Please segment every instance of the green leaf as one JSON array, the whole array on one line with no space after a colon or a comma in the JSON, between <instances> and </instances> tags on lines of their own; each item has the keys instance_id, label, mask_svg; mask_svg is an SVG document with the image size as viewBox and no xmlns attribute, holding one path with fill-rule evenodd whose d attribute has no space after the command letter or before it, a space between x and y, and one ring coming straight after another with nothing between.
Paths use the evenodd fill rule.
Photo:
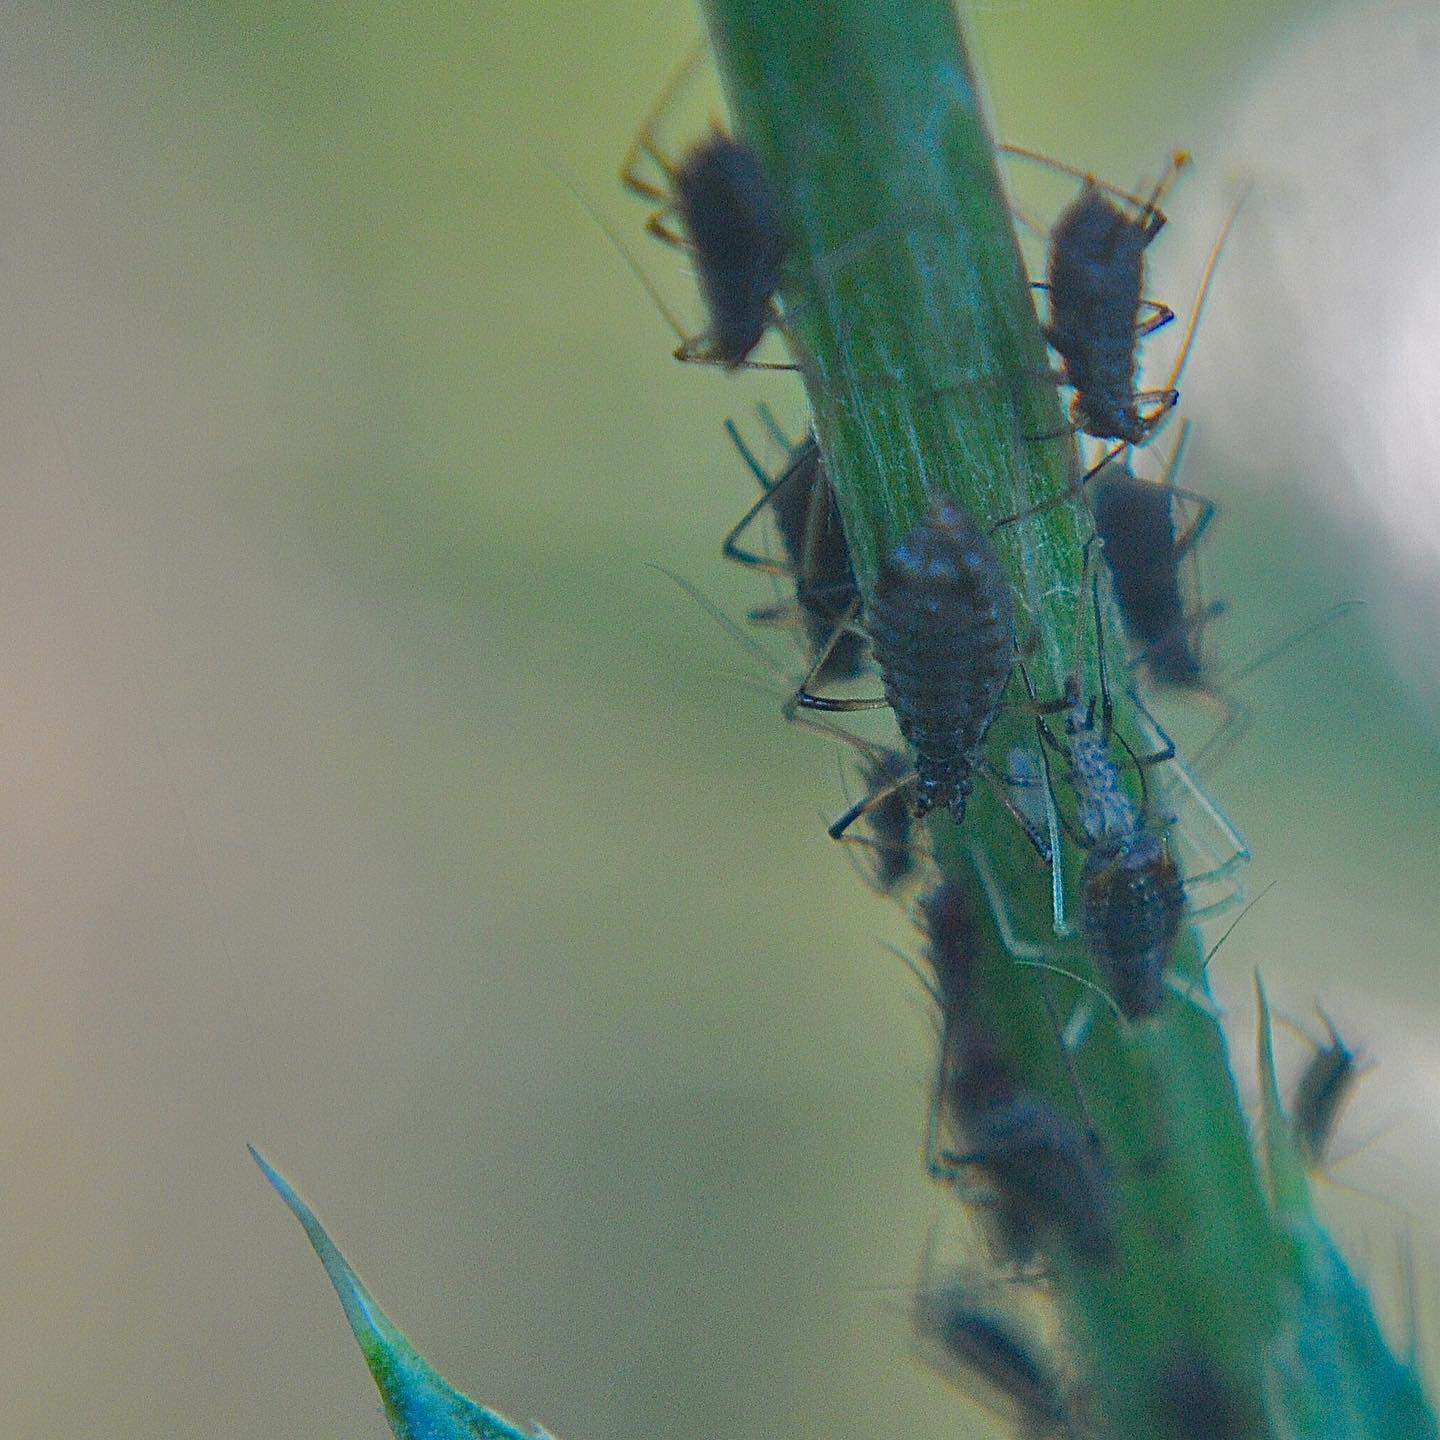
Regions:
<instances>
[{"instance_id":1,"label":"green leaf","mask_svg":"<svg viewBox=\"0 0 1440 1440\"><path fill-rule=\"evenodd\" d=\"M533 1440L532 1436L454 1388L425 1361L405 1336L381 1310L313 1212L288 1181L253 1145L249 1151L270 1183L301 1224L331 1280L384 1403L386 1416L397 1440ZM534 1426L533 1437L548 1437L542 1428Z\"/></svg>"}]
</instances>

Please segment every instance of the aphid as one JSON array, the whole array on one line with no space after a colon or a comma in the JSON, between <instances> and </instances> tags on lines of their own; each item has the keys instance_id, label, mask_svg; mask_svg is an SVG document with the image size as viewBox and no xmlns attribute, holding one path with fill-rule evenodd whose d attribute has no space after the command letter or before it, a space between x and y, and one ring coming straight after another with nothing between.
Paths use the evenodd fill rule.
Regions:
<instances>
[{"instance_id":1,"label":"aphid","mask_svg":"<svg viewBox=\"0 0 1440 1440\"><path fill-rule=\"evenodd\" d=\"M1051 314L1045 337L1063 358L1061 381L1075 387L1072 416L1074 427L1099 439L1121 441L1059 494L996 521L993 529L1019 522L1074 497L1128 447L1145 444L1179 402L1178 382L1184 370L1217 265L1245 195L1233 205L1207 258L1185 333L1165 385L1157 390L1135 390L1136 342L1174 317L1167 308L1142 299L1143 252L1165 221L1154 204L1186 158L1181 153L1173 157L1171 167L1148 202L1114 191L1142 207L1140 219L1127 217L1104 197L1102 186L1087 175L1083 193L1061 217L1052 234L1049 289ZM1083 173L1045 157L1032 156L1069 174ZM1155 312L1148 321L1139 322L1139 311L1148 306ZM1143 401L1154 402L1150 411L1142 410Z\"/></svg>"},{"instance_id":2,"label":"aphid","mask_svg":"<svg viewBox=\"0 0 1440 1440\"><path fill-rule=\"evenodd\" d=\"M1138 478L1123 456L1104 466L1094 483L1091 498L1096 532L1126 635L1140 648L1137 658L1157 684L1174 688L1207 689L1206 667L1194 641L1203 626L1224 611L1219 602L1194 611L1188 608L1181 581L1181 565L1207 530L1216 512L1215 503L1205 497L1174 485L1191 427L1186 421L1159 482ZM1177 527L1176 500L1184 500L1198 507L1195 517L1182 533Z\"/></svg>"},{"instance_id":3,"label":"aphid","mask_svg":"<svg viewBox=\"0 0 1440 1440\"><path fill-rule=\"evenodd\" d=\"M1082 931L1091 955L1121 1013L1131 1021L1154 1015L1163 1001L1166 969L1185 911L1185 885L1164 832L1153 828L1122 786L1119 768L1110 752L1113 729L1113 707L1106 679L1097 585L1091 581L1101 685L1101 712L1098 730L1094 702L1083 702L1075 676L1068 683L1064 741L1057 740L1041 716L1036 718L1041 738L1063 758L1068 781L1075 794L1080 834L1075 838L1087 851L1081 877Z\"/></svg>"},{"instance_id":4,"label":"aphid","mask_svg":"<svg viewBox=\"0 0 1440 1440\"><path fill-rule=\"evenodd\" d=\"M992 1204L1000 1220L1007 1253L1020 1262L1030 1259L1038 1238L1052 1235L1084 1259L1103 1264L1114 1253L1116 1198L1110 1166L1098 1142L1045 1097L1017 1083L994 1038L972 1009L970 976L975 944L975 911L969 892L957 881L946 878L921 901L921 917L928 936L927 960L934 979L932 991L941 1015L940 1052L926 1132L926 1163L931 1176L951 1182L978 1171L993 1192ZM946 1149L941 1137L946 1130L963 1140L963 1150Z\"/></svg>"},{"instance_id":5,"label":"aphid","mask_svg":"<svg viewBox=\"0 0 1440 1440\"><path fill-rule=\"evenodd\" d=\"M1060 216L1051 233L1047 279L1050 313L1045 338L1061 357L1064 383L1073 387L1072 415L1077 427L1094 437L1141 445L1179 398L1172 383L1158 392L1136 392L1137 341L1174 318L1168 309L1143 300L1144 253L1167 222L1158 202L1190 157L1177 151L1167 171L1146 201L1099 184L1087 174L1080 194ZM1138 213L1128 214L1107 196L1106 189L1138 206ZM1153 399L1156 409L1142 414L1139 402ZM1056 161L1045 162L1067 173L1080 173ZM1147 305L1154 312L1143 323L1138 316ZM1031 152L1010 151L1036 158Z\"/></svg>"},{"instance_id":6,"label":"aphid","mask_svg":"<svg viewBox=\"0 0 1440 1440\"><path fill-rule=\"evenodd\" d=\"M1309 1168L1315 1170L1321 1167L1341 1111L1363 1070L1355 1053L1344 1042L1330 1017L1321 1010L1320 1014L1329 1032L1329 1044L1320 1044L1296 1082L1291 1102L1291 1121L1294 1138Z\"/></svg>"},{"instance_id":7,"label":"aphid","mask_svg":"<svg viewBox=\"0 0 1440 1440\"><path fill-rule=\"evenodd\" d=\"M886 895L894 894L914 877L919 866L920 850L916 839L914 818L904 789L896 785L912 773L908 757L898 750L879 748L862 762L861 774L868 792L883 797L865 813L870 834L861 842L873 850L873 862L869 868L869 878L877 890Z\"/></svg>"},{"instance_id":8,"label":"aphid","mask_svg":"<svg viewBox=\"0 0 1440 1440\"><path fill-rule=\"evenodd\" d=\"M1038 1353L1032 1340L1005 1318L977 1304L973 1291L961 1278L942 1285L924 1287L917 1293L912 1309L912 1321L923 1357L951 1384L994 1408L997 1404L1013 1419L1027 1440L1069 1434L1068 1408L1060 1379Z\"/></svg>"},{"instance_id":9,"label":"aphid","mask_svg":"<svg viewBox=\"0 0 1440 1440\"><path fill-rule=\"evenodd\" d=\"M1106 1264L1115 1256L1117 1197L1112 1169L1100 1144L1044 1096L1022 1088L988 1061L979 1068L962 1063L952 1079L951 1107L962 1120L967 1148L962 1152L943 1151L931 1165L931 1175L952 1180L977 1169L1009 1209L1022 1215L1032 1231L1056 1238L1078 1257L1097 1264Z\"/></svg>"},{"instance_id":10,"label":"aphid","mask_svg":"<svg viewBox=\"0 0 1440 1440\"><path fill-rule=\"evenodd\" d=\"M791 457L779 476L769 476L730 421L725 427L741 456L758 481L763 493L728 534L722 546L725 557L748 567L791 578L795 588L794 603L751 611L750 619L756 623L781 625L800 621L805 629L811 661L825 648L843 618L854 606L858 593L852 562L832 487L813 433L794 447L782 440ZM819 679L839 682L855 678L864 669L867 642L857 628L845 626L830 647ZM741 548L739 538L766 507L771 511L785 557L781 562ZM762 416L778 432L767 412Z\"/></svg>"},{"instance_id":11,"label":"aphid","mask_svg":"<svg viewBox=\"0 0 1440 1440\"><path fill-rule=\"evenodd\" d=\"M913 813L921 818L938 805L948 806L957 823L962 821L981 759L980 752L1013 668L1016 648L1013 604L1009 579L989 541L972 516L952 501L942 499L881 565L864 624L886 689L884 697L836 698L811 694L809 676L793 697L793 705L833 712L890 706L917 759L913 780L895 783L913 785ZM837 838L852 821L883 798L876 793L832 825L829 833Z\"/></svg>"},{"instance_id":12,"label":"aphid","mask_svg":"<svg viewBox=\"0 0 1440 1440\"><path fill-rule=\"evenodd\" d=\"M669 157L659 143L656 127L704 52L701 47L678 69L638 128L621 169L621 180L630 190L661 206L646 222L647 232L690 253L709 320L706 329L696 337L683 335L675 353L678 359L738 368L745 363L777 316L775 301L789 247L780 204L757 153L716 126L678 162ZM665 177L661 186L640 174L642 157L648 157ZM678 232L671 224L672 215L680 222Z\"/></svg>"}]
</instances>

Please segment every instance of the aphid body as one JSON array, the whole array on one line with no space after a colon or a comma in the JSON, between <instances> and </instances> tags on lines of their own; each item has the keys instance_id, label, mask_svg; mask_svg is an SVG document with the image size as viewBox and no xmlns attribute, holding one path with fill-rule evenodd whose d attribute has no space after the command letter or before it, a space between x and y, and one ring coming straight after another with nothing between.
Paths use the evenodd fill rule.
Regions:
<instances>
[{"instance_id":1,"label":"aphid body","mask_svg":"<svg viewBox=\"0 0 1440 1440\"><path fill-rule=\"evenodd\" d=\"M918 863L918 854L914 838L914 816L904 788L899 785L912 771L908 759L901 751L884 749L863 764L861 771L867 790L883 797L865 813L870 833L865 843L875 852L869 876L881 894L891 895L914 877Z\"/></svg>"},{"instance_id":2,"label":"aphid body","mask_svg":"<svg viewBox=\"0 0 1440 1440\"><path fill-rule=\"evenodd\" d=\"M1074 418L1085 432L1098 438L1143 444L1156 419L1140 415L1135 388L1137 320L1142 300L1145 252L1165 223L1165 217L1150 201L1137 216L1127 215L1088 178L1079 196L1062 214L1051 233L1048 273L1050 317L1045 336L1063 360L1065 381L1075 389Z\"/></svg>"},{"instance_id":3,"label":"aphid body","mask_svg":"<svg viewBox=\"0 0 1440 1440\"><path fill-rule=\"evenodd\" d=\"M653 236L690 252L708 317L707 329L698 336L686 336L649 284L653 296L681 338L676 358L737 368L744 364L776 317L775 300L789 247L780 203L756 152L716 126L679 161L669 158L657 139L658 123L704 54L701 46L676 71L636 133L621 170L621 181L632 191L660 205L645 226ZM666 180L662 186L640 174L641 156L648 156ZM679 219L679 233L670 224L671 215Z\"/></svg>"},{"instance_id":4,"label":"aphid body","mask_svg":"<svg viewBox=\"0 0 1440 1440\"><path fill-rule=\"evenodd\" d=\"M987 732L996 715L1014 663L1015 637L1013 604L1008 577L984 532L966 510L945 499L883 561L865 621L888 701L916 756L915 814L922 817L937 805L948 805L957 822L962 820Z\"/></svg>"},{"instance_id":5,"label":"aphid body","mask_svg":"<svg viewBox=\"0 0 1440 1440\"><path fill-rule=\"evenodd\" d=\"M731 369L739 366L759 344L775 315L774 302L788 248L779 203L756 153L718 128L696 146L671 173L674 207L688 239L709 324L700 344L691 346L689 354L713 360Z\"/></svg>"},{"instance_id":6,"label":"aphid body","mask_svg":"<svg viewBox=\"0 0 1440 1440\"><path fill-rule=\"evenodd\" d=\"M1077 813L1087 852L1081 877L1083 933L1092 956L1121 1012L1131 1020L1155 1014L1163 1001L1165 972L1185 910L1184 882L1164 835L1151 827L1121 785L1120 772L1108 748L1111 729L1108 713L1097 730L1093 710L1072 691L1063 750L1077 801Z\"/></svg>"},{"instance_id":7,"label":"aphid body","mask_svg":"<svg viewBox=\"0 0 1440 1440\"><path fill-rule=\"evenodd\" d=\"M1093 488L1092 501L1096 530L1111 577L1112 590L1128 637L1142 647L1143 662L1158 684L1190 689L1204 684L1204 666L1192 640L1196 627L1185 606L1179 568L1186 552L1177 543L1173 496L1166 488L1136 476L1128 466L1118 462L1106 467Z\"/></svg>"},{"instance_id":8,"label":"aphid body","mask_svg":"<svg viewBox=\"0 0 1440 1440\"><path fill-rule=\"evenodd\" d=\"M1319 1046L1296 1082L1291 1104L1292 1127L1295 1139L1309 1167L1314 1170L1321 1166L1341 1111L1362 1071L1356 1055L1344 1042L1334 1025L1322 1011L1322 1017L1329 1031L1329 1043Z\"/></svg>"},{"instance_id":9,"label":"aphid body","mask_svg":"<svg viewBox=\"0 0 1440 1440\"><path fill-rule=\"evenodd\" d=\"M1217 510L1213 501L1194 492L1180 489L1172 482L1181 464L1189 432L1187 421L1158 483L1137 477L1124 456L1118 456L1100 469L1092 487L1092 505L1096 532L1111 580L1111 587L1127 636L1140 648L1139 659L1156 684L1180 689L1209 690L1208 668L1195 643L1204 624L1224 608L1217 604L1195 611L1188 609L1181 577L1182 564L1208 528ZM1199 508L1194 519L1182 532L1177 528L1176 503L1183 499Z\"/></svg>"},{"instance_id":10,"label":"aphid body","mask_svg":"<svg viewBox=\"0 0 1440 1440\"><path fill-rule=\"evenodd\" d=\"M764 491L726 538L723 554L739 563L792 577L795 590L794 604L752 610L751 620L763 624L791 623L797 615L803 623L811 660L830 645L818 678L830 681L854 679L865 666L866 638L853 626L835 633L837 625L856 603L858 592L852 561L833 491L814 434L790 449L790 460L779 476L771 478L744 442L735 426L726 422L731 438ZM764 508L770 508L785 559L780 565L739 547L738 539Z\"/></svg>"},{"instance_id":11,"label":"aphid body","mask_svg":"<svg viewBox=\"0 0 1440 1440\"><path fill-rule=\"evenodd\" d=\"M919 1291L912 1310L914 1330L934 1368L955 1387L982 1400L998 1400L1029 1440L1069 1434L1068 1409L1061 1383L1051 1368L1038 1356L1034 1344L1006 1319L979 1305L963 1280Z\"/></svg>"},{"instance_id":12,"label":"aphid body","mask_svg":"<svg viewBox=\"0 0 1440 1440\"><path fill-rule=\"evenodd\" d=\"M1023 1263L1033 1255L1037 1237L1054 1236L1080 1257L1103 1264L1114 1254L1117 1200L1110 1165L1098 1143L1051 1101L1016 1081L993 1035L974 1012L971 973L976 942L974 906L968 892L954 880L945 879L921 900L921 917L928 937L927 958L933 977L933 993L941 1013L941 1053L926 1142L928 1169L938 1178L953 1180L968 1172L978 1172L994 1191L993 1205L1011 1258ZM963 1142L963 1154L943 1149L942 1127Z\"/></svg>"}]
</instances>

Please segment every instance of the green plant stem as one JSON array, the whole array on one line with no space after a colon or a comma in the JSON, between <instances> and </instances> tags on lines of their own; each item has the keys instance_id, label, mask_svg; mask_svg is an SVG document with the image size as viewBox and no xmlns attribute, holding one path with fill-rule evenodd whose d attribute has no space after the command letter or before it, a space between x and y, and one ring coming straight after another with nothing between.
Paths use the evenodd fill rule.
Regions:
<instances>
[{"instance_id":1,"label":"green plant stem","mask_svg":"<svg viewBox=\"0 0 1440 1440\"><path fill-rule=\"evenodd\" d=\"M863 589L871 585L877 564L943 494L991 522L1060 492L1078 470L1074 441L1026 438L1063 431L1063 418L976 87L953 11L944 0L703 0L738 133L760 153L783 201L795 247L783 291L789 343L799 363ZM1167 1389L1187 1367L1207 1366L1255 1426L1262 1426L1263 1356L1277 1320L1275 1237L1203 972L1197 936L1182 941L1173 971L1194 983L1194 1003L1171 999L1157 1018L1128 1026L1103 1016L1078 1056L1083 1096L1098 1133L1116 1161L1122 1187L1121 1260L1105 1267L1053 1256L1071 1356L1102 1433L1131 1440L1173 1440L1163 1416ZM1013 821L981 789L959 836L946 819L934 826L943 866L965 875L981 855L996 892L978 963L983 1003L1019 1074L1078 1114L1044 1003L1045 988L1070 1001L1069 983L1019 963L1000 935L999 917L1056 965L1092 976L1084 951L1053 937L1049 875ZM1060 696L1079 641L1087 685L1096 662L1078 597L1088 516L1082 504L1063 503L995 535L1014 581L1027 666L1042 696ZM991 747L1003 764L1006 745L1035 738L1032 722L1014 713L995 725ZM1083 858L1067 846L1066 871L1073 884Z\"/></svg>"}]
</instances>

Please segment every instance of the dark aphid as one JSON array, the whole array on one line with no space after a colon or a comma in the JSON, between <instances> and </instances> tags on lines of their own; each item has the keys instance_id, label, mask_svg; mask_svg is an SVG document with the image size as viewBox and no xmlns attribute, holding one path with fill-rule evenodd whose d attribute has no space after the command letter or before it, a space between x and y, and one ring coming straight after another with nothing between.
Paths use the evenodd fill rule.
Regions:
<instances>
[{"instance_id":1,"label":"dark aphid","mask_svg":"<svg viewBox=\"0 0 1440 1440\"><path fill-rule=\"evenodd\" d=\"M1137 341L1174 317L1163 306L1142 323L1144 252L1167 222L1158 201L1189 158L1182 152L1172 157L1171 165L1148 200L1138 201L1138 213L1127 213L1088 175L1078 198L1062 214L1051 232L1048 271L1050 314L1045 336L1061 358L1065 383L1074 387L1073 418L1080 429L1094 437L1141 445L1179 397L1173 386L1152 395L1136 391ZM1142 415L1139 402L1150 397L1158 408Z\"/></svg>"},{"instance_id":2,"label":"dark aphid","mask_svg":"<svg viewBox=\"0 0 1440 1440\"><path fill-rule=\"evenodd\" d=\"M922 1355L940 1375L959 1390L1010 1416L1028 1440L1069 1434L1068 1409L1060 1379L1038 1354L1035 1344L1008 1320L978 1305L973 1291L961 1279L919 1291L912 1309L912 1320Z\"/></svg>"},{"instance_id":3,"label":"dark aphid","mask_svg":"<svg viewBox=\"0 0 1440 1440\"><path fill-rule=\"evenodd\" d=\"M1189 610L1181 581L1181 567L1212 521L1217 507L1208 498L1173 485L1190 431L1186 421L1160 482L1148 481L1136 476L1123 456L1103 467L1093 485L1092 502L1096 531L1126 634L1140 649L1138 658L1157 685L1179 688L1206 688L1206 667L1196 645L1196 635L1223 608L1217 604L1200 610ZM1182 533L1177 527L1176 500L1188 501L1198 507L1195 517Z\"/></svg>"},{"instance_id":4,"label":"dark aphid","mask_svg":"<svg viewBox=\"0 0 1440 1440\"><path fill-rule=\"evenodd\" d=\"M1142 826L1132 831L1107 835L1090 848L1082 873L1083 928L1087 944L1114 1000L1128 1020L1141 1019L1154 1014L1163 1002L1165 974L1185 909L1184 884L1164 836Z\"/></svg>"},{"instance_id":5,"label":"dark aphid","mask_svg":"<svg viewBox=\"0 0 1440 1440\"><path fill-rule=\"evenodd\" d=\"M812 662L831 641L837 627L854 605L858 595L851 557L833 492L813 433L791 450L785 469L775 478L766 472L730 421L726 430L764 492L724 539L723 554L741 565L792 578L795 589L794 603L751 611L755 623L785 625L799 620L803 625ZM866 660L866 640L856 627L844 627L831 645L819 678L831 682L851 680L861 672ZM738 542L746 530L767 507L772 513L785 558L780 562L742 548Z\"/></svg>"},{"instance_id":6,"label":"dark aphid","mask_svg":"<svg viewBox=\"0 0 1440 1440\"><path fill-rule=\"evenodd\" d=\"M957 822L961 822L981 758L980 751L1013 669L1016 645L1010 581L985 533L963 508L942 499L881 565L865 624L886 691L884 697L848 699L812 695L808 677L793 699L796 705L828 711L849 711L889 705L916 756L913 809L917 817L946 804ZM873 796L830 828L835 836L881 797Z\"/></svg>"},{"instance_id":7,"label":"dark aphid","mask_svg":"<svg viewBox=\"0 0 1440 1440\"><path fill-rule=\"evenodd\" d=\"M1329 1033L1329 1043L1319 1045L1296 1083L1291 1102L1291 1120L1294 1137L1310 1169L1320 1169L1340 1113L1363 1069L1355 1053L1344 1042L1330 1018L1322 1010L1321 1015Z\"/></svg>"},{"instance_id":8,"label":"dark aphid","mask_svg":"<svg viewBox=\"0 0 1440 1440\"><path fill-rule=\"evenodd\" d=\"M631 190L661 206L647 221L648 232L691 253L709 322L699 336L683 336L675 353L679 359L739 368L777 318L775 300L788 247L781 207L757 154L717 127L677 162L661 148L656 133L660 119L704 52L699 49L673 76L636 132L621 171L622 182ZM641 157L648 157L664 176L663 186L640 175ZM672 215L680 223L678 232L671 224Z\"/></svg>"},{"instance_id":9,"label":"dark aphid","mask_svg":"<svg viewBox=\"0 0 1440 1440\"><path fill-rule=\"evenodd\" d=\"M963 1153L943 1153L938 1173L944 1178L956 1178L968 1169L979 1171L1009 1209L1023 1215L1035 1233L1054 1236L1077 1256L1096 1264L1106 1264L1115 1256L1117 1196L1112 1170L1100 1144L1046 1098L1007 1080L1003 1085L991 1065L976 1070L962 1064L952 1078L952 1106L962 1120L968 1149Z\"/></svg>"}]
</instances>

